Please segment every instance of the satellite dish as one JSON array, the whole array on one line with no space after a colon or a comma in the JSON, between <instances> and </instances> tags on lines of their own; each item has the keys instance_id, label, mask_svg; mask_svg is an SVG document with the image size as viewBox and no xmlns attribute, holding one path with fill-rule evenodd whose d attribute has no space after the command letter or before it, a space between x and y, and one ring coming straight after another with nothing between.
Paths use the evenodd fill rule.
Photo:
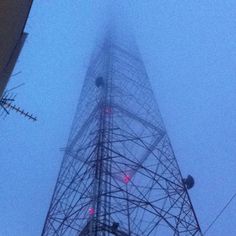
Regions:
<instances>
[{"instance_id":1,"label":"satellite dish","mask_svg":"<svg viewBox=\"0 0 236 236\"><path fill-rule=\"evenodd\" d=\"M97 87L101 87L104 86L104 81L103 77L97 77L95 83L95 84Z\"/></svg>"},{"instance_id":2,"label":"satellite dish","mask_svg":"<svg viewBox=\"0 0 236 236\"><path fill-rule=\"evenodd\" d=\"M187 178L183 179L183 183L184 183L187 189L191 189L194 185L195 182L194 179L191 175L188 175Z\"/></svg>"}]
</instances>

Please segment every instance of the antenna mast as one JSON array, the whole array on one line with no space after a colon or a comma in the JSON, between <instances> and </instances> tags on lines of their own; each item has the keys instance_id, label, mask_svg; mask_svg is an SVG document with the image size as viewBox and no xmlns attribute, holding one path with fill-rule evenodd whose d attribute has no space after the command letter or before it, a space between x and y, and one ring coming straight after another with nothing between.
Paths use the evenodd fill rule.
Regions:
<instances>
[{"instance_id":1,"label":"antenna mast","mask_svg":"<svg viewBox=\"0 0 236 236\"><path fill-rule=\"evenodd\" d=\"M189 196L188 189L192 187L194 182L190 175L187 179L183 179L168 136L161 118L143 62L134 42L124 42L124 38L118 40L119 36L109 31L101 48L97 48L91 60L87 73L65 153L43 230L42 236L88 236L103 236L114 235L118 236L195 235L202 235L200 227Z\"/></svg>"}]
</instances>

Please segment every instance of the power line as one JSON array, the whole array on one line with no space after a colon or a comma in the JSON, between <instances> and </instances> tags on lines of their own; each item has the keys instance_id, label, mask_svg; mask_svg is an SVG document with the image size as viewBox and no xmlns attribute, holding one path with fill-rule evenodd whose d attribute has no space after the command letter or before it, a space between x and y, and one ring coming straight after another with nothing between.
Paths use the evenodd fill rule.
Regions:
<instances>
[{"instance_id":1,"label":"power line","mask_svg":"<svg viewBox=\"0 0 236 236\"><path fill-rule=\"evenodd\" d=\"M223 213L233 200L236 196L236 193L235 193L223 208L215 218L212 222L207 228L204 232L203 235L207 235L206 234L208 231L214 224Z\"/></svg>"}]
</instances>

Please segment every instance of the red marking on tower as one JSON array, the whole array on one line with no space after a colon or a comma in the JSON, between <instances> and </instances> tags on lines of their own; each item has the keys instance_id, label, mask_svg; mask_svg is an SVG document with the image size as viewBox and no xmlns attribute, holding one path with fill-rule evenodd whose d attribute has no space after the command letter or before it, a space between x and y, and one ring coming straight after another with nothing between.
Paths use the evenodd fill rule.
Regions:
<instances>
[{"instance_id":1,"label":"red marking on tower","mask_svg":"<svg viewBox=\"0 0 236 236\"><path fill-rule=\"evenodd\" d=\"M107 114L112 114L112 107L110 107L108 106L104 108L104 113Z\"/></svg>"},{"instance_id":2,"label":"red marking on tower","mask_svg":"<svg viewBox=\"0 0 236 236\"><path fill-rule=\"evenodd\" d=\"M126 174L123 179L124 183L127 184L130 182L131 178L132 177Z\"/></svg>"},{"instance_id":3,"label":"red marking on tower","mask_svg":"<svg viewBox=\"0 0 236 236\"><path fill-rule=\"evenodd\" d=\"M89 215L92 216L95 214L95 209L93 208L89 208Z\"/></svg>"}]
</instances>

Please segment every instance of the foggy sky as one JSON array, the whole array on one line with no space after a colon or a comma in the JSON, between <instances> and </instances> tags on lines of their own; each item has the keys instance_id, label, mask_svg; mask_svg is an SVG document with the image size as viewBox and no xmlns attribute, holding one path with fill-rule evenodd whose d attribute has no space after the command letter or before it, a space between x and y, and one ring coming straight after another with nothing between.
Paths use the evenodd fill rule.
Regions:
<instances>
[{"instance_id":1,"label":"foggy sky","mask_svg":"<svg viewBox=\"0 0 236 236\"><path fill-rule=\"evenodd\" d=\"M217 0L188 0L176 1L137 0L121 1L87 0L39 1L35 0L26 28L29 35L16 66L14 73L21 71L19 75L11 79L8 89L22 83L26 85L12 92L17 94L15 103L38 116L38 122L34 123L15 114L1 121L0 130L1 134L0 185L0 236L29 236L40 235L53 191L63 154L59 149L65 147L86 70L92 49L96 45L104 30L110 11L119 12L120 22L130 20L150 79L167 130L183 175L191 174L195 177L196 185L189 193L203 232L230 198L236 191L236 78L236 2L232 0L225 1ZM218 236L236 236L236 198L217 222L209 231L207 235Z\"/></svg>"}]
</instances>

